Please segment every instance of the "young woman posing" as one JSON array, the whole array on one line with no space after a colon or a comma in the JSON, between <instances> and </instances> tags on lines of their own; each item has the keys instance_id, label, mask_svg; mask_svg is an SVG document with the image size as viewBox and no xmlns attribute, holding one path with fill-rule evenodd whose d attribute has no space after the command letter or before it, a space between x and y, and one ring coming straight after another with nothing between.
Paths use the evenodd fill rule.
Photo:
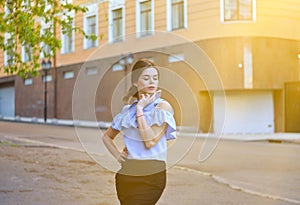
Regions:
<instances>
[{"instance_id":1,"label":"young woman posing","mask_svg":"<svg viewBox=\"0 0 300 205\"><path fill-rule=\"evenodd\" d=\"M109 151L121 164L121 168L116 175L116 188L119 201L123 205L133 205L137 204L150 205L154 205L159 199L166 185L167 140L175 139L176 130L176 126L171 105L167 101L160 98L160 92L158 89L159 77L159 70L155 64L145 59L139 59L133 66L131 73L131 79L132 85L123 100L127 102L134 99L133 103L124 106L121 112L115 116L110 127L106 131L103 136L104 143ZM122 131L125 147L123 150L119 150L114 141L115 137Z\"/></svg>"}]
</instances>

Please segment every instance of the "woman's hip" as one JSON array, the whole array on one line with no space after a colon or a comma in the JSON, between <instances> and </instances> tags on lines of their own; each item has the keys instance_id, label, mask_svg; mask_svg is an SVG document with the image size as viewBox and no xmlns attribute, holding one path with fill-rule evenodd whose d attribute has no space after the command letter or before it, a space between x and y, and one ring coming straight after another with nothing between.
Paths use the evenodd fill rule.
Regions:
<instances>
[{"instance_id":1,"label":"woman's hip","mask_svg":"<svg viewBox=\"0 0 300 205\"><path fill-rule=\"evenodd\" d=\"M166 168L166 164L164 161L156 160L141 160L127 159L126 161L121 164L121 168L118 172L119 174L133 176L142 176L153 175L158 173L165 172Z\"/></svg>"}]
</instances>

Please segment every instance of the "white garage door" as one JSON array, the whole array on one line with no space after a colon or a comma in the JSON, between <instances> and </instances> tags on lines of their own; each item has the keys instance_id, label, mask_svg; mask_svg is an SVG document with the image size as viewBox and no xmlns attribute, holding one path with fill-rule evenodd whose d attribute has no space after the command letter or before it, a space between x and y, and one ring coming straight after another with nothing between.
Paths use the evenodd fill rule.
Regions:
<instances>
[{"instance_id":1,"label":"white garage door","mask_svg":"<svg viewBox=\"0 0 300 205\"><path fill-rule=\"evenodd\" d=\"M265 91L245 92L233 91L231 92L226 92L225 119L224 123L224 118L219 110L224 107L221 94L215 93L214 96L214 130L219 131L223 129L223 133L274 133L274 115L273 98L272 91Z\"/></svg>"},{"instance_id":2,"label":"white garage door","mask_svg":"<svg viewBox=\"0 0 300 205\"><path fill-rule=\"evenodd\" d=\"M14 87L7 87L3 88L0 88L0 115L3 117L13 117L15 114L15 91Z\"/></svg>"}]
</instances>

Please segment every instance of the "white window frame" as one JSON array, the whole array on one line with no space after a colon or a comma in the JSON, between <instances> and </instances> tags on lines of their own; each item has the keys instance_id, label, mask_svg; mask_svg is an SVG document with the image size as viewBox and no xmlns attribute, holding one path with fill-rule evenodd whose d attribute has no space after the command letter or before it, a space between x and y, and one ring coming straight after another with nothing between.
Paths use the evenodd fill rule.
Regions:
<instances>
[{"instance_id":1,"label":"white window frame","mask_svg":"<svg viewBox=\"0 0 300 205\"><path fill-rule=\"evenodd\" d=\"M109 31L108 33L109 43L111 43L123 41L125 40L125 6L125 2L124 0L120 0L118 1L114 0L109 2ZM118 9L122 9L122 37L119 41L115 41L115 40L113 36L113 11Z\"/></svg>"},{"instance_id":2,"label":"white window frame","mask_svg":"<svg viewBox=\"0 0 300 205\"><path fill-rule=\"evenodd\" d=\"M49 29L51 29L50 24L51 23L45 24L43 21L41 24L41 34L44 34L44 30ZM40 58L42 59L45 58L43 53L43 49L40 54ZM45 45L44 42L41 42L40 47L41 45L41 48Z\"/></svg>"},{"instance_id":3,"label":"white window frame","mask_svg":"<svg viewBox=\"0 0 300 205\"><path fill-rule=\"evenodd\" d=\"M84 30L88 35L90 35L87 33L88 29L87 19L90 17L95 16L95 26L96 30L95 31L95 35L98 36L98 5L96 4L93 4L86 6L88 8L88 12L84 14L84 20L83 24L84 26ZM90 47L89 45L89 41L93 41L90 39L84 38L84 46L83 44L84 49L88 49L98 47L98 41L96 38L95 42L95 46Z\"/></svg>"},{"instance_id":4,"label":"white window frame","mask_svg":"<svg viewBox=\"0 0 300 205\"><path fill-rule=\"evenodd\" d=\"M9 66L8 60L9 58L9 54L8 56L7 51L5 51L4 54L4 66ZM11 35L7 33L5 35L5 44L8 40L9 39L11 38ZM15 62L11 63L14 64L14 63ZM14 59L14 56L13 57Z\"/></svg>"},{"instance_id":5,"label":"white window frame","mask_svg":"<svg viewBox=\"0 0 300 205\"><path fill-rule=\"evenodd\" d=\"M249 23L247 22L253 23L251 22L256 22L256 0L251 0L252 2L252 19L250 20L236 19L238 20L225 20L225 0L220 0L220 22L223 23L231 23L240 22L238 23L244 22Z\"/></svg>"},{"instance_id":6,"label":"white window frame","mask_svg":"<svg viewBox=\"0 0 300 205\"><path fill-rule=\"evenodd\" d=\"M172 28L172 0L167 0L167 14L166 12L167 18L166 16L167 20L167 31L170 31L168 32L175 30L186 29L188 26L188 21L187 4L187 0L184 0L184 24L183 28L175 29Z\"/></svg>"},{"instance_id":7,"label":"white window frame","mask_svg":"<svg viewBox=\"0 0 300 205\"><path fill-rule=\"evenodd\" d=\"M30 59L27 59L28 56L27 57L26 48L27 45L22 45L22 62L29 62ZM33 53L32 55L32 47L30 45L31 51L31 53L29 55L31 55L31 61L33 56L32 57Z\"/></svg>"},{"instance_id":8,"label":"white window frame","mask_svg":"<svg viewBox=\"0 0 300 205\"><path fill-rule=\"evenodd\" d=\"M65 45L65 35L67 35L67 33L65 34L64 35L62 31L63 29L62 27L61 29L61 39L62 45L61 50L61 54L66 54L75 52L75 32L73 29L72 34L72 46L71 51L66 51L65 48L64 43ZM74 27L75 23L74 13L73 12L70 14L68 15L73 15L73 19L74 18L72 23L72 27Z\"/></svg>"},{"instance_id":9,"label":"white window frame","mask_svg":"<svg viewBox=\"0 0 300 205\"><path fill-rule=\"evenodd\" d=\"M143 35L141 35L141 18L140 11L141 13L141 8L140 4L149 0L141 0L137 0L136 3L136 32L137 38L144 37L146 37ZM152 28L150 29L151 31L149 35L152 35L154 34L155 22L155 15L154 4L154 0L151 0L150 1L151 1L151 22Z\"/></svg>"}]
</instances>

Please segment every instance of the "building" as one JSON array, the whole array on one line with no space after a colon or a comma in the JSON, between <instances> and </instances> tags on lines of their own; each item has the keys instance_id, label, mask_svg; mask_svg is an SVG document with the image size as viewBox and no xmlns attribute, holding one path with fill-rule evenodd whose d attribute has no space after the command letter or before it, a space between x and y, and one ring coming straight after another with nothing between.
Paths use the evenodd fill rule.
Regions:
<instances>
[{"instance_id":1,"label":"building","mask_svg":"<svg viewBox=\"0 0 300 205\"><path fill-rule=\"evenodd\" d=\"M48 88L47 97L47 113L49 119L73 119L72 112L74 97L73 93L75 84L79 74L84 74L91 80L101 73L106 76L98 86L96 93L89 93L95 96L95 105L88 112L83 100L79 106L84 110L79 120L93 120L88 113L94 113L98 121L111 121L113 109L122 105L115 105L111 101L119 81L125 77L132 61L128 61L124 66L119 60L143 57L147 57L170 69L185 80L196 98L198 105L198 110L181 111L190 106L188 101L181 102L177 99L184 93L175 94L167 91L165 97L173 100L178 124L192 124L195 116L200 116L198 127L203 132L250 133L299 132L300 128L300 2L296 0L287 1L283 0L272 1L266 0L139 0L127 1L123 0L105 1L72 0L76 4L83 4L89 8L89 12L75 17L75 24L82 27L87 33L94 33L100 37L97 41L87 40L75 33L64 35L58 32L62 41L62 47L55 60L56 64L45 77L42 70L39 78L22 79L16 76L3 76L0 80L0 115L14 117L43 118L44 112L44 81L47 81ZM173 53L166 55L153 51L158 50L168 51L168 46L157 43L157 35L163 35L163 33L187 40L202 49L212 62L222 82L222 89L207 87L204 80L185 63L190 56L184 52L184 44L170 43ZM108 52L102 52L99 59L90 57L103 48ZM129 82L125 79L123 88L117 92L125 92ZM7 58L2 51L0 62L5 63ZM107 72L102 73L111 62L115 62ZM224 101L224 92L226 97L226 105ZM47 29L46 24L43 29Z\"/></svg>"}]
</instances>

